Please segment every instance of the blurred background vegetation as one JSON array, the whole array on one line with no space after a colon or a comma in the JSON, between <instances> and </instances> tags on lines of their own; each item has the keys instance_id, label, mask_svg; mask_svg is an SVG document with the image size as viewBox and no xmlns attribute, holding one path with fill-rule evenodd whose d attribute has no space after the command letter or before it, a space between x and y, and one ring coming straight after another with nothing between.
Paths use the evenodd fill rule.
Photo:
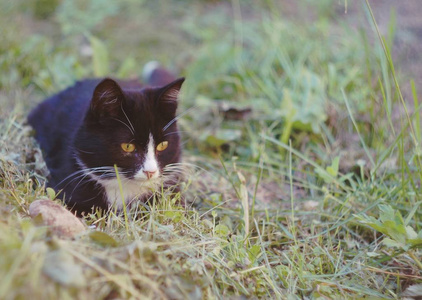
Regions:
<instances>
[{"instance_id":1,"label":"blurred background vegetation","mask_svg":"<svg viewBox=\"0 0 422 300\"><path fill-rule=\"evenodd\" d=\"M37 96L32 96L30 104L73 83L77 79L96 76L139 77L144 64L151 60L157 60L177 73L186 75L188 79L182 104L185 108L198 107L190 117L204 129L192 137L196 147L202 150L201 146L219 146L236 139L241 141L243 122L233 122L227 126L232 130L221 130L223 120L215 121L219 109L234 110L242 119L242 112L252 111L257 122L248 122L247 129L264 133L270 127L271 134L285 143L291 138L300 145L305 137L300 134L291 135L294 131L318 135L323 129L332 143L335 139L326 127L328 118L327 105L332 102L341 106L344 102L341 90L351 99L365 99L351 104L358 113L370 111L374 120L379 83L370 81L377 77L388 81L386 70L379 70L379 65L388 65L380 48L372 52L366 32L349 26L337 16L347 8L346 3L331 1L303 1L298 3L265 1L258 4L252 1L215 2L211 1L154 2L140 1L46 1L2 3L4 36L1 48L1 65L4 70L0 83L4 91L17 87L32 87ZM258 153L247 144L237 143L234 152L256 160ZM390 110L393 96L388 85L386 92ZM292 23L293 17L284 11L300 14L300 20ZM369 136L370 143L378 143Z\"/></svg>"},{"instance_id":2,"label":"blurred background vegetation","mask_svg":"<svg viewBox=\"0 0 422 300\"><path fill-rule=\"evenodd\" d=\"M317 1L236 0L230 1L62 0L0 1L0 159L1 163L0 224L4 232L0 245L4 258L0 260L0 278L7 278L0 286L0 297L22 297L36 292L37 296L54 295L88 297L92 295L136 295L123 287L122 281L135 282L131 273L122 279L107 277L107 287L99 290L94 287L76 290L62 283L58 293L50 284L45 292L35 289L31 275L18 280L19 273L37 259L22 247L29 230L27 207L35 198L46 195L42 189L46 174L40 153L25 124L25 115L41 100L83 78L111 76L122 78L141 77L143 65L153 59L186 78L179 113L186 113L179 121L184 142L185 161L196 166L198 174L189 179L188 201L195 202L190 215L158 211L132 229L136 234L126 237L119 221L103 229L114 242L96 247L83 239L65 245L70 249L84 247L83 254L99 259L104 246L109 255L119 260L122 253L106 245L118 243L123 248L139 234L144 241L169 241L165 247L153 245L156 256L142 252L134 264L145 276L161 284L152 291L141 290L142 295L175 298L181 295L197 298L208 296L219 298L243 295L251 297L324 297L333 298L353 296L398 297L410 286L420 284L422 231L421 218L421 153L420 107L417 96L422 80L421 37L422 23L417 15L418 1L370 1L372 10L362 1L321 0ZM42 243L48 250L58 246L41 234L31 236L31 243ZM148 227L152 219L173 227L174 235ZM184 243L188 231L190 248L181 252L170 243ZM124 277L125 271L116 261L108 271ZM199 254L202 240L207 239L207 254ZM13 263L16 252L29 261ZM37 264L30 274L40 274L43 265ZM177 267L168 257L168 251L177 257ZM372 17L372 12L379 23L379 33ZM159 268L165 275L150 275ZM95 258L84 266L96 264ZM43 248L43 256L51 253ZM103 277L89 273L84 276Z\"/></svg>"}]
</instances>

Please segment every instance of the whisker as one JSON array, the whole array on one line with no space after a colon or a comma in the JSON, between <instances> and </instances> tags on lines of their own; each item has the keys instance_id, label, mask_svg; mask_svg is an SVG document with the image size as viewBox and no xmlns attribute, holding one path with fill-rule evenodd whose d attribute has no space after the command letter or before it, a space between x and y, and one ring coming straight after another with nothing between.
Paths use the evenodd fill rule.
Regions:
<instances>
[{"instance_id":1,"label":"whisker","mask_svg":"<svg viewBox=\"0 0 422 300\"><path fill-rule=\"evenodd\" d=\"M89 176L89 173L85 173L85 175L83 176L81 176L81 178L74 188L73 189L71 193L72 196L73 194L76 189L87 176ZM88 182L93 180L93 179L89 177L88 181L84 182L85 185Z\"/></svg>"},{"instance_id":2,"label":"whisker","mask_svg":"<svg viewBox=\"0 0 422 300\"><path fill-rule=\"evenodd\" d=\"M171 171L184 170L188 169L187 167L179 166L172 166L170 167L166 167L162 169L164 170Z\"/></svg>"},{"instance_id":3,"label":"whisker","mask_svg":"<svg viewBox=\"0 0 422 300\"><path fill-rule=\"evenodd\" d=\"M166 166L162 169L167 170L173 170L184 169L191 168L191 166L185 165L169 165L167 166Z\"/></svg>"},{"instance_id":4,"label":"whisker","mask_svg":"<svg viewBox=\"0 0 422 300\"><path fill-rule=\"evenodd\" d=\"M74 178L67 183L63 188L65 188L75 181L81 178L81 181L87 177L88 176L89 176L88 179L86 182L86 183L92 181L97 182L97 180L96 179L91 177L90 175L92 175L94 171L86 172L88 170L81 170L83 171L82 174L79 175ZM62 180L56 187L60 184L63 183L64 180ZM104 172L108 172L110 171L106 171ZM78 185L80 183L79 181Z\"/></svg>"},{"instance_id":5,"label":"whisker","mask_svg":"<svg viewBox=\"0 0 422 300\"><path fill-rule=\"evenodd\" d=\"M79 202L81 203L86 203L92 200L97 198L101 193L102 193L101 188L98 193L94 196L90 198L86 199L82 201Z\"/></svg>"},{"instance_id":6,"label":"whisker","mask_svg":"<svg viewBox=\"0 0 422 300\"><path fill-rule=\"evenodd\" d=\"M73 173L72 173L59 182L56 186L56 187L63 183L65 181L69 179L73 176L75 176L80 173L83 173L83 175L85 171L90 170L88 169L81 169L83 170L79 170ZM79 175L78 176L79 178Z\"/></svg>"},{"instance_id":7,"label":"whisker","mask_svg":"<svg viewBox=\"0 0 422 300\"><path fill-rule=\"evenodd\" d=\"M65 187L66 187L71 183L76 180L81 176L84 176L85 174L90 175L94 174L96 172L100 172L104 173L98 176L100 177L106 173L113 174L114 174L114 168L112 167L105 166L103 167L85 168L77 171L69 175L57 184L56 187L57 187L64 182L74 176L77 176L67 183ZM128 173L123 171L118 171L123 174Z\"/></svg>"},{"instance_id":8,"label":"whisker","mask_svg":"<svg viewBox=\"0 0 422 300\"><path fill-rule=\"evenodd\" d=\"M126 113L123 107L123 105L121 102L121 109L125 116L129 124L132 129L132 130L133 136L135 131L135 130L132 123L131 122Z\"/></svg>"},{"instance_id":9,"label":"whisker","mask_svg":"<svg viewBox=\"0 0 422 300\"><path fill-rule=\"evenodd\" d=\"M169 169L169 173L173 171L173 168L181 167L183 166L192 168L194 170L200 171L205 173L211 176L212 178L217 179L217 176L208 170L202 167L192 163L186 162L178 162L180 163L176 163L170 164L164 167L163 171L167 169ZM188 168L185 170L189 170ZM195 171L191 172L194 173L194 172Z\"/></svg>"},{"instance_id":10,"label":"whisker","mask_svg":"<svg viewBox=\"0 0 422 300\"><path fill-rule=\"evenodd\" d=\"M179 177L183 175L187 175L186 174L185 172L177 172L171 171L173 172L167 172L162 174L163 179L165 177L166 177L174 175L175 176Z\"/></svg>"},{"instance_id":11,"label":"whisker","mask_svg":"<svg viewBox=\"0 0 422 300\"><path fill-rule=\"evenodd\" d=\"M82 150L77 148L73 148L79 152L85 153L88 154L95 154L95 152L91 152Z\"/></svg>"},{"instance_id":12,"label":"whisker","mask_svg":"<svg viewBox=\"0 0 422 300\"><path fill-rule=\"evenodd\" d=\"M172 134L176 134L188 132L189 131L176 131L172 132L164 134L164 137Z\"/></svg>"},{"instance_id":13,"label":"whisker","mask_svg":"<svg viewBox=\"0 0 422 300\"><path fill-rule=\"evenodd\" d=\"M121 123L127 127L132 134L133 135L134 135L134 131L124 122L116 118L112 118L112 119L117 121Z\"/></svg>"},{"instance_id":14,"label":"whisker","mask_svg":"<svg viewBox=\"0 0 422 300\"><path fill-rule=\"evenodd\" d=\"M163 127L163 132L167 130L171 125L183 116L190 112L191 111L198 108L198 105L194 105L196 106L193 106L181 113L174 118Z\"/></svg>"}]
</instances>

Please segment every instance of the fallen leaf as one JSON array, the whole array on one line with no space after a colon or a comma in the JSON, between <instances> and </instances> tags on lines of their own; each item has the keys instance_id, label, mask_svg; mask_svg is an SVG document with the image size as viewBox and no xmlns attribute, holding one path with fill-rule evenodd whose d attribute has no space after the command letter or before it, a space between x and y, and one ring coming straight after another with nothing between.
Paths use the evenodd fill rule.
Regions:
<instances>
[{"instance_id":1,"label":"fallen leaf","mask_svg":"<svg viewBox=\"0 0 422 300\"><path fill-rule=\"evenodd\" d=\"M230 104L226 102L221 102L219 105L219 110L223 115L226 120L244 120L248 119L252 111L253 110L249 107L237 107L232 104Z\"/></svg>"},{"instance_id":2,"label":"fallen leaf","mask_svg":"<svg viewBox=\"0 0 422 300\"><path fill-rule=\"evenodd\" d=\"M94 231L89 234L89 236L92 241L102 246L107 246L114 247L118 246L118 242L112 237L106 233L99 231Z\"/></svg>"}]
</instances>

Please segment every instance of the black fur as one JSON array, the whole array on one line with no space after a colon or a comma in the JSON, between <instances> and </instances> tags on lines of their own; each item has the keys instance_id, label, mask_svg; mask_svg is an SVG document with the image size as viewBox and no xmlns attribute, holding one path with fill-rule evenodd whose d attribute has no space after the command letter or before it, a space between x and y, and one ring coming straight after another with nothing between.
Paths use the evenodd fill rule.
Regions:
<instances>
[{"instance_id":1,"label":"black fur","mask_svg":"<svg viewBox=\"0 0 422 300\"><path fill-rule=\"evenodd\" d=\"M115 173L109 170L116 164L126 178L132 179L137 169L143 162L149 135L153 135L156 145L165 140L169 142L168 149L156 153L160 171L167 165L179 162L181 153L177 122L172 123L164 132L163 128L176 117L177 95L185 79L181 78L161 87L143 87L137 82L91 79L80 81L73 86L49 98L37 106L28 117L29 124L35 129L35 136L41 147L50 175L48 185L56 190L65 201L69 208L78 213L89 212L94 208L108 209L104 188L82 169L82 164L88 168L109 167L106 171L97 169L91 173L104 179L116 177ZM120 144L129 142L136 145L137 151L128 156L123 153Z\"/></svg>"}]
</instances>

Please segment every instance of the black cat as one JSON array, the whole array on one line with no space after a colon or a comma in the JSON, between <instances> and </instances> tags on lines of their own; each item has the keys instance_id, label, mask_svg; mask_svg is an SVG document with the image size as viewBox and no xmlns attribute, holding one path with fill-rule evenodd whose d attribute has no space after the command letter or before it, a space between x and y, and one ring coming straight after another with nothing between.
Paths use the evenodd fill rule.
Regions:
<instances>
[{"instance_id":1,"label":"black cat","mask_svg":"<svg viewBox=\"0 0 422 300\"><path fill-rule=\"evenodd\" d=\"M35 129L35 136L41 147L50 175L48 185L56 190L65 201L69 208L80 215L85 212L90 212L97 207L107 211L111 206L121 210L123 204L117 174L123 187L124 200L126 205L134 201L145 201L156 191L173 184L178 180L177 164L180 160L181 150L176 118L176 111L178 103L178 97L184 78L175 79L164 69L156 68L149 74L148 87L133 81L116 81L112 79L89 79L78 82L73 86L47 99L36 107L28 117L29 124ZM118 175L114 170L117 165Z\"/></svg>"}]
</instances>

